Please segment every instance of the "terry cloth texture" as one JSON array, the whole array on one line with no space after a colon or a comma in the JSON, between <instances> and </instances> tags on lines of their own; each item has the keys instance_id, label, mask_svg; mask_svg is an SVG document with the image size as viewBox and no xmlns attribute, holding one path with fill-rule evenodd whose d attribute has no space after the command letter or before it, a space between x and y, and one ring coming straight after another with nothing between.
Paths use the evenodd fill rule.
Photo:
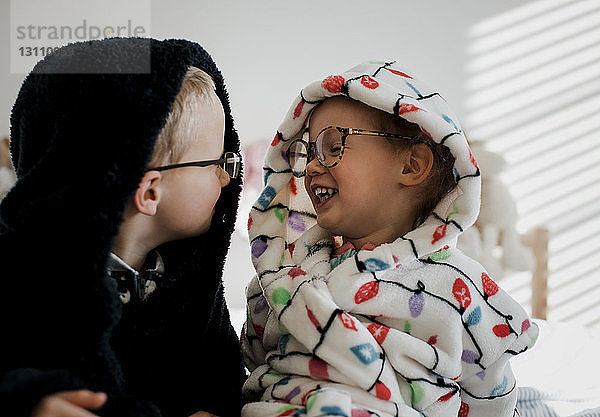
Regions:
<instances>
[{"instance_id":1,"label":"terry cloth texture","mask_svg":"<svg viewBox=\"0 0 600 417\"><path fill-rule=\"evenodd\" d=\"M203 409L220 416L240 415L240 391L244 376L238 341L231 324L223 295L222 270L236 216L241 180L234 180L222 191L209 232L199 237L172 242L159 247L166 271L156 290L145 303L123 306L119 300L116 282L105 274L106 264L126 206L138 186L153 151L155 140L165 123L188 67L194 65L211 75L225 112L225 150L238 151L239 145L222 76L208 53L196 43L173 39L114 38L67 45L39 62L23 83L11 115L11 151L19 180L0 204L0 274L2 282L0 312L3 341L0 345L0 416L27 416L42 396L62 390L85 388L108 393L107 405L95 413L104 416L184 416ZM145 58L150 56L151 71L146 72Z\"/></svg>"},{"instance_id":2,"label":"terry cloth texture","mask_svg":"<svg viewBox=\"0 0 600 417\"><path fill-rule=\"evenodd\" d=\"M422 416L512 416L515 410L516 384L508 359L532 346L538 334L523 308L496 285L481 266L455 248L456 237L476 220L480 199L480 171L459 125L444 99L395 62L366 62L342 73L308 84L293 103L276 134L265 159L265 188L251 210L248 226L256 275L247 289L247 320L242 335L242 350L251 373L243 392L254 402L243 407L243 416ZM438 204L434 212L422 225L391 243L358 251L331 268L332 236L316 224L316 216L302 181L291 174L285 151L291 139L297 138L311 110L328 97L342 94L417 124L432 139L447 146L455 157L454 172L458 187Z\"/></svg>"}]
</instances>

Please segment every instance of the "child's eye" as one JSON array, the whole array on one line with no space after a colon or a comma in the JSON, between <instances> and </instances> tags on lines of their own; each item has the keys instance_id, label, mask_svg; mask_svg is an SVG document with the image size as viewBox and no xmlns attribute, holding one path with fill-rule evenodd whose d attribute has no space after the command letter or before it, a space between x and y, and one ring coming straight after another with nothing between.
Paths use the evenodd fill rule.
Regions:
<instances>
[{"instance_id":1,"label":"child's eye","mask_svg":"<svg viewBox=\"0 0 600 417\"><path fill-rule=\"evenodd\" d=\"M341 143L340 145L334 144L335 145L331 145L328 149L328 153L333 154L337 154L341 152Z\"/></svg>"}]
</instances>

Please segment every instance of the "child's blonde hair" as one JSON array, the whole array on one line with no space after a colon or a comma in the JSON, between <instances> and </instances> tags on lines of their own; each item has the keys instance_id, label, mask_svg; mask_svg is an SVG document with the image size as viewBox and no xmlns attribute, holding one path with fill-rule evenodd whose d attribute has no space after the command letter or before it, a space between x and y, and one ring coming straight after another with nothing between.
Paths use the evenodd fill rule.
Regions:
<instances>
[{"instance_id":1,"label":"child's blonde hair","mask_svg":"<svg viewBox=\"0 0 600 417\"><path fill-rule=\"evenodd\" d=\"M203 119L193 115L199 111L199 104L204 101L213 104L220 101L215 91L215 84L212 78L204 71L191 65L185 74L180 91L176 97L171 111L164 126L158 136L149 166L154 167L178 163L193 143L199 128L198 121Z\"/></svg>"}]
</instances>

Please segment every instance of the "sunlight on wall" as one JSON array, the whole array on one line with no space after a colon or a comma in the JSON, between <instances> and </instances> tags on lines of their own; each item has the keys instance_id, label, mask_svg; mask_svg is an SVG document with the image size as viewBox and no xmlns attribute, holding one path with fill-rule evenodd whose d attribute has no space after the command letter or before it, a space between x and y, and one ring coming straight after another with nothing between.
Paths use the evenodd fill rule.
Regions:
<instances>
[{"instance_id":1,"label":"sunlight on wall","mask_svg":"<svg viewBox=\"0 0 600 417\"><path fill-rule=\"evenodd\" d=\"M502 155L508 164L502 177L517 202L520 218L517 227L521 233L538 226L545 227L550 231L548 275L548 320L573 321L600 329L600 133L600 3L596 0L545 0L532 2L478 23L468 30L467 91L465 130L469 139L485 141L488 149ZM530 289L529 274L518 273L505 278L501 283L518 301L529 307Z\"/></svg>"}]
</instances>

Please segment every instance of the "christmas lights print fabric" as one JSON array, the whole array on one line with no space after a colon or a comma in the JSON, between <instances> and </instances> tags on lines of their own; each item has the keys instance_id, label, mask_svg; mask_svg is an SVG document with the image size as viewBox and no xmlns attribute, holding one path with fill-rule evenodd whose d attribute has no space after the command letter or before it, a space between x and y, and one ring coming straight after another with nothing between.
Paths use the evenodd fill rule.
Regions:
<instances>
[{"instance_id":1,"label":"christmas lights print fabric","mask_svg":"<svg viewBox=\"0 0 600 417\"><path fill-rule=\"evenodd\" d=\"M413 77L412 73L392 62L368 62L308 85L294 102L271 143L264 164L265 188L253 207L248 222L252 258L257 273L247 288L247 321L242 332L242 351L251 374L244 387L244 394L252 401L243 408L243 416L462 416L513 416L516 399L516 382L508 361L511 357L530 348L537 337L537 327L531 323L522 307L501 290L481 266L455 248L456 236L472 224L479 213L480 172L457 121L442 96ZM427 135L449 147L456 159L454 170L458 188L442 200L424 224L391 243L361 250L331 265L332 237L316 224L316 215L300 178L293 177L285 152L291 139L296 138L311 110L326 98L340 93L418 124Z\"/></svg>"}]
</instances>

